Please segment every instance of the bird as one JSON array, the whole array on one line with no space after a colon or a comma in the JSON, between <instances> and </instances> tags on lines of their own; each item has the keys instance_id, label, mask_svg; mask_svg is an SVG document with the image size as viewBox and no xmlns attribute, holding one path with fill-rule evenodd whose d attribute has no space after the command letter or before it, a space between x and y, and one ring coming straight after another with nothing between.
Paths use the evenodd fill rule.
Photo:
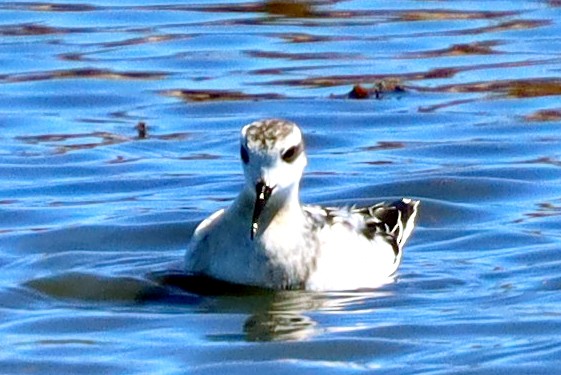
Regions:
<instances>
[{"instance_id":1,"label":"bird","mask_svg":"<svg viewBox=\"0 0 561 375\"><path fill-rule=\"evenodd\" d=\"M200 223L193 232L184 260L185 272L229 283L274 290L300 289L314 291L340 291L376 288L391 281L402 260L404 245L413 231L420 201L406 198L388 204L384 202L364 207L324 207L316 205L303 205L300 200L300 184L307 161L302 132L297 124L288 120L272 118L252 122L241 128L240 155L245 181L239 194L229 207L219 210Z\"/></svg>"}]
</instances>

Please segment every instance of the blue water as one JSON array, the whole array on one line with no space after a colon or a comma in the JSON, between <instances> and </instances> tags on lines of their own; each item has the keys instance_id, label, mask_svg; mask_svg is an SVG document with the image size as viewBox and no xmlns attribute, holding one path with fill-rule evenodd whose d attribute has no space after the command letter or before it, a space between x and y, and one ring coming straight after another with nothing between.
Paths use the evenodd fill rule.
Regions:
<instances>
[{"instance_id":1,"label":"blue water","mask_svg":"<svg viewBox=\"0 0 561 375\"><path fill-rule=\"evenodd\" d=\"M0 373L20 374L101 373L105 374L396 373L426 374L557 373L561 360L561 99L561 8L557 1L395 1L239 2L93 1L81 2L0 2L0 215ZM180 270L184 252L196 223L233 200L242 182L237 132L245 123L265 117L283 117L299 123L305 133L309 162L302 188L304 202L328 204L364 204L406 196L422 200L418 226L409 243L395 282L377 290L341 293L290 292L199 297L168 285L154 275ZM347 98L356 83L370 91L371 97L360 100ZM142 121L147 125L147 137L140 137L135 126ZM374 87L383 88L376 99Z\"/></svg>"}]
</instances>

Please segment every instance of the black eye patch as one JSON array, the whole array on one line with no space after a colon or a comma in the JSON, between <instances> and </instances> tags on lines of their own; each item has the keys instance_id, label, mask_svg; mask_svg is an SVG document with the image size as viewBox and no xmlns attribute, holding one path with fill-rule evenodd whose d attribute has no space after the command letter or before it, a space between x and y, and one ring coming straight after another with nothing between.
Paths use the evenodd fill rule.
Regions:
<instances>
[{"instance_id":1,"label":"black eye patch","mask_svg":"<svg viewBox=\"0 0 561 375\"><path fill-rule=\"evenodd\" d=\"M243 162L245 164L249 163L249 155L247 149L243 146L241 146L240 151L240 155Z\"/></svg>"},{"instance_id":2,"label":"black eye patch","mask_svg":"<svg viewBox=\"0 0 561 375\"><path fill-rule=\"evenodd\" d=\"M303 149L303 144L302 142L297 145L291 147L285 150L281 153L281 157L285 162L290 163L291 163L298 158L298 156L302 153Z\"/></svg>"}]
</instances>

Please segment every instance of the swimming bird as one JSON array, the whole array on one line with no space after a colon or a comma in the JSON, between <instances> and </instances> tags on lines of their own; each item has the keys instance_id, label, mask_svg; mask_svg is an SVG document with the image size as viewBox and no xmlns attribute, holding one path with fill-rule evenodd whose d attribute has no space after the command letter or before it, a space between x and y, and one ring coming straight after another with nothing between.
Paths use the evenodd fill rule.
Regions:
<instances>
[{"instance_id":1,"label":"swimming bird","mask_svg":"<svg viewBox=\"0 0 561 375\"><path fill-rule=\"evenodd\" d=\"M246 182L236 199L228 208L217 211L199 224L195 230L185 257L185 269L188 273L199 274L226 282L272 289L302 289L320 291L374 288L388 282L400 264L404 245L413 230L419 202L405 198L389 204L380 203L367 207L325 207L300 204L299 185L307 162L302 133L296 123L279 119L267 119L248 124L241 129L240 157Z\"/></svg>"}]
</instances>

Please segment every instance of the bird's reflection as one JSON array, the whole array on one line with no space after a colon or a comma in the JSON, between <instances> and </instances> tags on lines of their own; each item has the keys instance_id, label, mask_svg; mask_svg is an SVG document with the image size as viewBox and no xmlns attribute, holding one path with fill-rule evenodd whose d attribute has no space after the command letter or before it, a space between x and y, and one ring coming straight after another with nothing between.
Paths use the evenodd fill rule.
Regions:
<instances>
[{"instance_id":1,"label":"bird's reflection","mask_svg":"<svg viewBox=\"0 0 561 375\"><path fill-rule=\"evenodd\" d=\"M290 312L277 312L272 311L253 314L244 323L243 330L248 341L300 340L313 336L316 330L317 323L312 319L306 315Z\"/></svg>"},{"instance_id":2,"label":"bird's reflection","mask_svg":"<svg viewBox=\"0 0 561 375\"><path fill-rule=\"evenodd\" d=\"M204 303L206 311L210 313L236 313L249 315L243 325L243 339L250 341L271 341L304 340L326 331L315 321L314 316L327 313L337 313L352 305L356 308L364 300L387 295L387 292L376 290L320 293L296 290L280 291L274 291L232 284L196 275L188 275L181 273L168 273L157 276L158 282L168 286L177 287L190 293L195 293L200 296L213 296Z\"/></svg>"},{"instance_id":3,"label":"bird's reflection","mask_svg":"<svg viewBox=\"0 0 561 375\"><path fill-rule=\"evenodd\" d=\"M387 295L389 293L378 290L363 291L318 293L298 290L274 291L232 284L196 275L190 275L177 271L164 271L149 274L145 280L126 277L106 277L98 275L78 273L65 273L28 281L25 286L42 294L56 298L98 303L105 302L163 303L167 305L183 305L196 306L205 313L218 314L244 314L249 316L245 319L241 338L238 330L236 334L209 337L216 340L276 341L291 340L303 340L330 330L315 321L323 314L335 314L360 309L362 301Z\"/></svg>"},{"instance_id":4,"label":"bird's reflection","mask_svg":"<svg viewBox=\"0 0 561 375\"><path fill-rule=\"evenodd\" d=\"M282 292L273 292L270 298L266 301L247 318L243 328L247 340L252 341L304 340L326 331L327 327L322 327L314 318L326 313L337 313L345 310L347 306L360 304L360 301L382 295L384 293L375 291L332 293L320 293L300 291L284 291Z\"/></svg>"}]
</instances>

